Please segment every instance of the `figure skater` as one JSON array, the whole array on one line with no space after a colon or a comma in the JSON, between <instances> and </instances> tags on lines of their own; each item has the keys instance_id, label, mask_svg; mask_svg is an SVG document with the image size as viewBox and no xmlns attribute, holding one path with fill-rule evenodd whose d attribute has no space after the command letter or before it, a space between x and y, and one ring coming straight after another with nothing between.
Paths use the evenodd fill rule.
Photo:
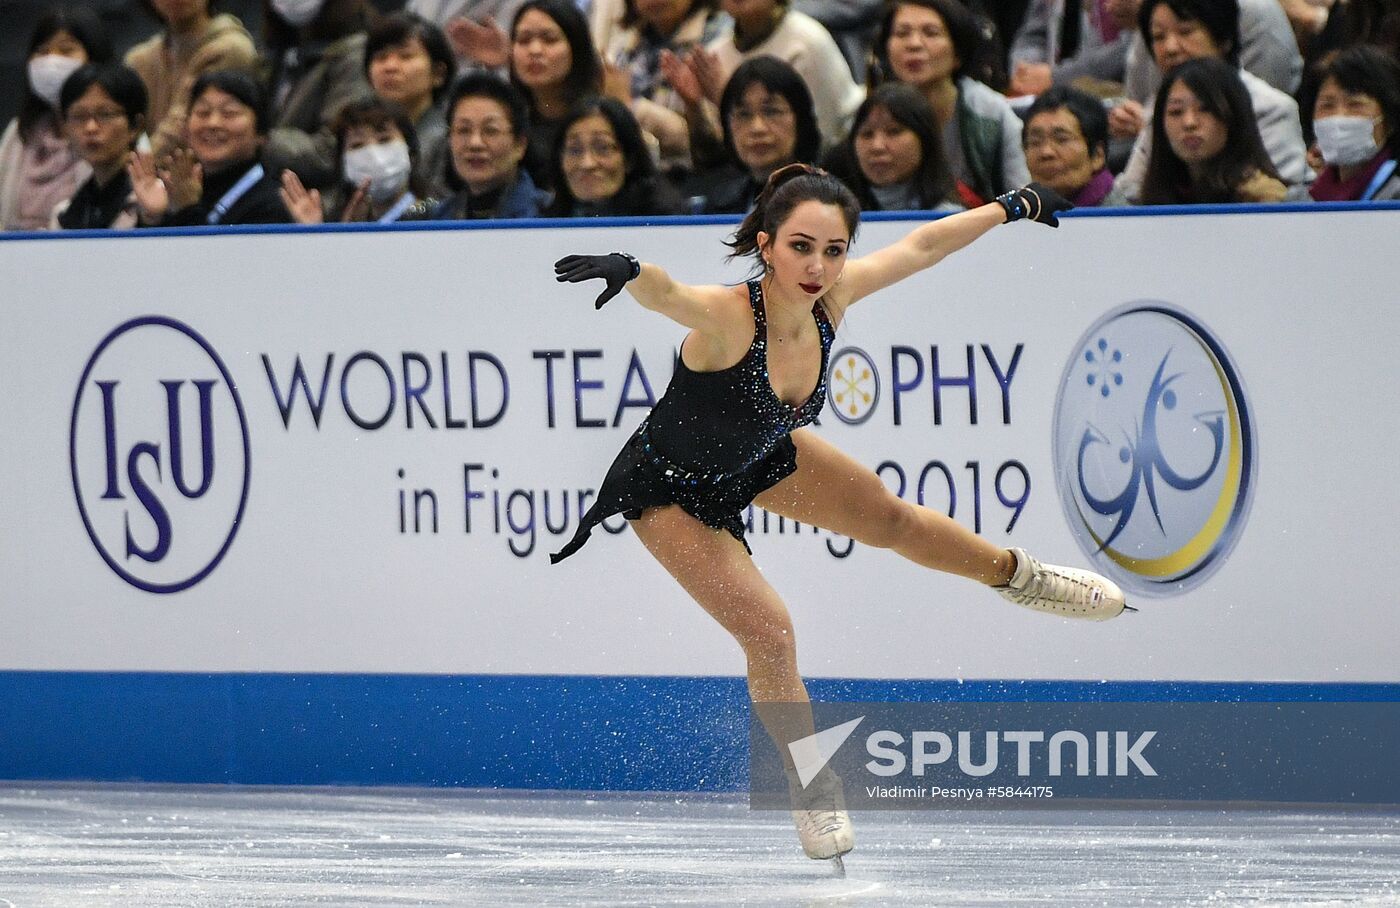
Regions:
<instances>
[{"instance_id":1,"label":"figure skater","mask_svg":"<svg viewBox=\"0 0 1400 908\"><path fill-rule=\"evenodd\" d=\"M941 513L897 498L877 475L807 428L825 401L828 359L836 330L850 307L879 290L933 265L1002 223L1026 218L1057 228L1057 213L1072 206L1054 192L1035 182L978 208L921 225L898 242L860 258L847 259L861 209L849 190L828 172L796 163L773 172L754 207L732 236L730 257L753 256L763 273L743 286L688 286L624 253L567 256L554 265L558 281L606 280L594 306L600 307L626 287L637 302L689 328L668 390L622 449L571 541L550 560L555 563L578 550L601 519L623 513L646 548L697 602L737 640L746 655L749 692L757 714L782 754L793 798L793 814L803 849L813 859L837 859L854 846L839 779L827 767L804 787L798 782L786 744L814 733L809 700L798 669L792 620L784 603L750 558L742 515L750 502L778 515L896 552L918 564L979 581L1016 604L1062 616L1106 620L1125 610L1123 593L1113 582L1091 572L1041 563L1019 548L1002 549Z\"/></svg>"}]
</instances>

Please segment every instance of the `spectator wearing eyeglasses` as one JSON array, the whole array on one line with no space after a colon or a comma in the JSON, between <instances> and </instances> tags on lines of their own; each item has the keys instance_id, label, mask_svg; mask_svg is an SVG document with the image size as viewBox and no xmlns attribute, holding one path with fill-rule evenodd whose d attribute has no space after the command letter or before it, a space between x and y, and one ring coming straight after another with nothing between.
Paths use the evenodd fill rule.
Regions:
<instances>
[{"instance_id":1,"label":"spectator wearing eyeglasses","mask_svg":"<svg viewBox=\"0 0 1400 908\"><path fill-rule=\"evenodd\" d=\"M802 77L811 94L823 143L828 147L836 145L847 133L853 116L866 94L853 78L852 72L834 38L817 20L791 7L788 0L723 0L720 7L735 21L732 32L716 39L704 48L697 48L686 58L710 102L719 103L724 84L742 62L764 55L777 57L790 65Z\"/></svg>"},{"instance_id":2,"label":"spectator wearing eyeglasses","mask_svg":"<svg viewBox=\"0 0 1400 908\"><path fill-rule=\"evenodd\" d=\"M1126 198L1115 188L1113 175L1107 167L1108 135L1107 114L1101 101L1083 92L1063 86L1056 86L1041 94L1026 112L1026 123L1022 136L1028 166L1032 179L1054 190L1078 207L1119 206L1128 204Z\"/></svg>"},{"instance_id":3,"label":"spectator wearing eyeglasses","mask_svg":"<svg viewBox=\"0 0 1400 908\"><path fill-rule=\"evenodd\" d=\"M433 212L432 219L447 220L502 218L511 219L538 216L548 197L536 185L523 163L527 150L530 111L525 97L512 85L489 72L479 71L463 76L452 89L447 103L450 155L446 183L455 192Z\"/></svg>"},{"instance_id":4,"label":"spectator wearing eyeglasses","mask_svg":"<svg viewBox=\"0 0 1400 908\"><path fill-rule=\"evenodd\" d=\"M686 209L678 193L659 175L636 121L626 106L615 98L594 98L579 105L563 122L561 138L555 152L555 198L547 212L551 216L566 217L674 215Z\"/></svg>"},{"instance_id":5,"label":"spectator wearing eyeglasses","mask_svg":"<svg viewBox=\"0 0 1400 908\"><path fill-rule=\"evenodd\" d=\"M79 69L65 81L60 97L60 108L66 135L93 172L72 197L55 208L50 226L55 229L131 228L137 226L138 210L127 168L130 156L146 124L147 94L141 79L134 70L121 64L100 66L89 64Z\"/></svg>"},{"instance_id":6,"label":"spectator wearing eyeglasses","mask_svg":"<svg viewBox=\"0 0 1400 908\"><path fill-rule=\"evenodd\" d=\"M547 189L554 189L552 158L570 111L579 101L603 89L603 68L583 14L571 0L527 0L518 9L511 25L507 59L478 59L485 66L508 61L511 81L529 103L528 143L526 165L536 183Z\"/></svg>"},{"instance_id":7,"label":"spectator wearing eyeglasses","mask_svg":"<svg viewBox=\"0 0 1400 908\"><path fill-rule=\"evenodd\" d=\"M704 211L711 213L747 213L774 171L793 163L817 163L821 141L812 99L806 84L792 67L775 57L762 56L741 63L725 86L719 107L728 166L704 186Z\"/></svg>"}]
</instances>

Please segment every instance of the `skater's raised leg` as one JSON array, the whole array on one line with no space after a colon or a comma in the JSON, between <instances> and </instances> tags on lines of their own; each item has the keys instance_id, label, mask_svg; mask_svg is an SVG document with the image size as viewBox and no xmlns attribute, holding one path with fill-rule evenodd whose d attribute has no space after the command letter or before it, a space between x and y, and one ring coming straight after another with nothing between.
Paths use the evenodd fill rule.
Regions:
<instances>
[{"instance_id":1,"label":"skater's raised leg","mask_svg":"<svg viewBox=\"0 0 1400 908\"><path fill-rule=\"evenodd\" d=\"M996 588L1005 598L1027 607L1066 616L1100 620L1117 616L1123 609L1123 594L1114 583L1092 572L1043 564L1019 549L1003 549L938 511L910 503L892 493L875 473L809 429L800 429L791 434L797 449L798 470L755 498L755 504L773 513L850 537L860 543L891 550L920 565L972 579Z\"/></svg>"}]
</instances>

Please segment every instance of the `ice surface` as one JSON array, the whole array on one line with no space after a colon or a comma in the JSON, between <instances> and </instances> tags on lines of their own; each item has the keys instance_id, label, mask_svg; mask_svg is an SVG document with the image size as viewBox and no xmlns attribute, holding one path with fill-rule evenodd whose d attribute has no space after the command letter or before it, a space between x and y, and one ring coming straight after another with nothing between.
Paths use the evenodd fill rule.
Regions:
<instances>
[{"instance_id":1,"label":"ice surface","mask_svg":"<svg viewBox=\"0 0 1400 908\"><path fill-rule=\"evenodd\" d=\"M737 798L474 792L410 789L69 785L0 785L0 905L332 905L1046 905L1400 905L1400 816L1394 813L1179 810L947 810L856 814L857 850L846 859L847 879L835 879L827 865L803 858L786 814L751 811Z\"/></svg>"}]
</instances>

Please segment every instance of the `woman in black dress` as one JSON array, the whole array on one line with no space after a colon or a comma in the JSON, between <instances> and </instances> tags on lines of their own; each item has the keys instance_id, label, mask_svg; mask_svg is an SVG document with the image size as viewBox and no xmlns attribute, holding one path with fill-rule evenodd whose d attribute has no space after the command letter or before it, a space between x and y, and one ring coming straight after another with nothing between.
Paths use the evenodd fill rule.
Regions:
<instances>
[{"instance_id":1,"label":"woman in black dress","mask_svg":"<svg viewBox=\"0 0 1400 908\"><path fill-rule=\"evenodd\" d=\"M1020 549L1004 550L936 510L915 505L894 495L874 473L808 429L824 402L827 359L836 330L848 309L870 294L932 265L1006 221L1028 218L1057 227L1056 213L1071 206L1038 183L1007 194L995 202L918 227L897 243L857 259L846 259L860 207L839 179L807 165L795 164L776 171L730 243L736 256L753 255L764 271L745 286L686 286L673 281L662 269L621 254L566 257L555 265L560 282L603 278L608 284L595 303L600 306L625 286L639 303L689 328L669 389L618 456L572 541L551 560L566 558L585 542L593 526L609 515L623 513L645 546L695 600L735 637L747 656L749 690L756 711L787 761L786 744L814 733L810 710L779 706L810 702L797 667L792 621L785 605L749 557L740 513L751 502L772 513L896 552L920 565L977 580L1018 604L1064 616L1106 620L1124 611L1123 593L1112 582L1091 572L1042 564ZM838 780L828 767L803 787L788 764L799 836L809 858L835 859L852 848L853 838Z\"/></svg>"}]
</instances>

